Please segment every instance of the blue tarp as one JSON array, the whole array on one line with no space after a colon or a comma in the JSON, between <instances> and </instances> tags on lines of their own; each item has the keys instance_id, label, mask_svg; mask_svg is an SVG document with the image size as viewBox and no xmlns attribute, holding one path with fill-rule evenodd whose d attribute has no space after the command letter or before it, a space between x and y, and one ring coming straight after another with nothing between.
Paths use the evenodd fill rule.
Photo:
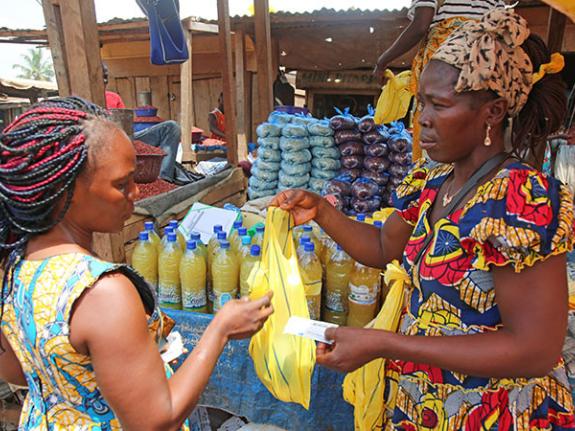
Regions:
<instances>
[{"instance_id":1,"label":"blue tarp","mask_svg":"<svg viewBox=\"0 0 575 431\"><path fill-rule=\"evenodd\" d=\"M225 349L200 400L200 404L220 408L258 423L275 425L287 430L302 431L346 431L353 430L353 408L342 399L342 384L344 375L317 365L312 380L311 404L309 411L296 404L281 402L274 398L258 379L248 352L249 339L239 341L231 341ZM191 351L197 343L213 316L204 314L186 312L166 309L165 312L176 321L175 329L181 333L186 347Z\"/></svg>"}]
</instances>

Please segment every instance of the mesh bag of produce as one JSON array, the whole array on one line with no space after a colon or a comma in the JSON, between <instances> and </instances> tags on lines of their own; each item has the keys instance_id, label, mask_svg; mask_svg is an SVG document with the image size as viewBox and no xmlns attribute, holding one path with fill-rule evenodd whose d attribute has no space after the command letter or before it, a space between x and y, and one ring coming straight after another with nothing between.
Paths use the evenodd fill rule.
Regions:
<instances>
[{"instance_id":1,"label":"mesh bag of produce","mask_svg":"<svg viewBox=\"0 0 575 431\"><path fill-rule=\"evenodd\" d=\"M339 170L323 170L315 168L312 168L311 172L311 176L315 178L328 180L334 178L339 174Z\"/></svg>"},{"instance_id":2,"label":"mesh bag of produce","mask_svg":"<svg viewBox=\"0 0 575 431\"><path fill-rule=\"evenodd\" d=\"M298 164L311 162L312 158L312 155L310 151L306 149L299 151L282 151L282 161Z\"/></svg>"},{"instance_id":3,"label":"mesh bag of produce","mask_svg":"<svg viewBox=\"0 0 575 431\"><path fill-rule=\"evenodd\" d=\"M341 168L341 164L338 159L326 158L314 158L311 163L313 167L320 170L329 171L337 171Z\"/></svg>"},{"instance_id":4,"label":"mesh bag of produce","mask_svg":"<svg viewBox=\"0 0 575 431\"><path fill-rule=\"evenodd\" d=\"M299 138L308 136L307 127L306 125L300 125L291 123L284 126L282 130L282 136L290 138Z\"/></svg>"},{"instance_id":5,"label":"mesh bag of produce","mask_svg":"<svg viewBox=\"0 0 575 431\"><path fill-rule=\"evenodd\" d=\"M279 150L275 150L267 147L262 147L258 149L257 156L260 160L268 162L280 162L281 160L281 153Z\"/></svg>"},{"instance_id":6,"label":"mesh bag of produce","mask_svg":"<svg viewBox=\"0 0 575 431\"><path fill-rule=\"evenodd\" d=\"M280 171L279 174L279 186L282 186L292 188L306 188L310 178L310 174L298 175L290 175Z\"/></svg>"},{"instance_id":7,"label":"mesh bag of produce","mask_svg":"<svg viewBox=\"0 0 575 431\"><path fill-rule=\"evenodd\" d=\"M328 158L339 159L340 157L340 152L338 148L334 146L335 147L328 147L326 148L322 147L318 147L312 146L311 151L313 157L316 158ZM311 142L311 137L310 140Z\"/></svg>"},{"instance_id":8,"label":"mesh bag of produce","mask_svg":"<svg viewBox=\"0 0 575 431\"><path fill-rule=\"evenodd\" d=\"M342 156L360 156L364 155L364 144L359 141L349 141L339 145L339 150Z\"/></svg>"},{"instance_id":9,"label":"mesh bag of produce","mask_svg":"<svg viewBox=\"0 0 575 431\"><path fill-rule=\"evenodd\" d=\"M333 129L329 126L329 121L325 120L318 120L307 125L309 136L316 136L331 137L334 133Z\"/></svg>"},{"instance_id":10,"label":"mesh bag of produce","mask_svg":"<svg viewBox=\"0 0 575 431\"><path fill-rule=\"evenodd\" d=\"M291 122L293 116L285 113L274 111L268 116L268 122L276 124L280 126L280 127Z\"/></svg>"},{"instance_id":11,"label":"mesh bag of produce","mask_svg":"<svg viewBox=\"0 0 575 431\"><path fill-rule=\"evenodd\" d=\"M275 150L279 150L280 148L280 138L278 137L267 137L263 138L258 138L257 143L260 148L267 148Z\"/></svg>"},{"instance_id":12,"label":"mesh bag of produce","mask_svg":"<svg viewBox=\"0 0 575 431\"><path fill-rule=\"evenodd\" d=\"M282 126L277 124L271 123L263 123L258 125L256 129L256 133L258 137L262 138L271 137L277 137L281 136L282 130Z\"/></svg>"},{"instance_id":13,"label":"mesh bag of produce","mask_svg":"<svg viewBox=\"0 0 575 431\"><path fill-rule=\"evenodd\" d=\"M263 190L274 190L276 189L278 185L278 181L277 180L273 181L263 180L253 175L249 178L248 182L248 186L253 189L256 190L262 191Z\"/></svg>"},{"instance_id":14,"label":"mesh bag of produce","mask_svg":"<svg viewBox=\"0 0 575 431\"><path fill-rule=\"evenodd\" d=\"M305 137L298 137L300 138L292 137L280 137L280 149L283 151L291 151L289 152L297 151L306 150L310 147L310 143L309 138Z\"/></svg>"},{"instance_id":15,"label":"mesh bag of produce","mask_svg":"<svg viewBox=\"0 0 575 431\"><path fill-rule=\"evenodd\" d=\"M286 174L291 175L302 175L310 173L312 166L312 164L308 162L306 163L292 163L285 161L281 161L281 171Z\"/></svg>"},{"instance_id":16,"label":"mesh bag of produce","mask_svg":"<svg viewBox=\"0 0 575 431\"><path fill-rule=\"evenodd\" d=\"M319 147L330 148L334 147L335 143L333 137L329 136L310 136L309 139L309 144L313 147Z\"/></svg>"}]
</instances>

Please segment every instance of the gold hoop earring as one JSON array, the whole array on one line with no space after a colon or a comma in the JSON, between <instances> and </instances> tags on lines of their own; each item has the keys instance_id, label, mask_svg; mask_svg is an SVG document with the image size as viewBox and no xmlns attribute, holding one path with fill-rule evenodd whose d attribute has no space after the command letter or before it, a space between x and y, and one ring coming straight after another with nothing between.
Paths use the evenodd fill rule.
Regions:
<instances>
[{"instance_id":1,"label":"gold hoop earring","mask_svg":"<svg viewBox=\"0 0 575 431\"><path fill-rule=\"evenodd\" d=\"M485 135L484 145L488 147L489 146L491 146L492 142L490 137L491 125L488 123L487 122L486 137Z\"/></svg>"}]
</instances>

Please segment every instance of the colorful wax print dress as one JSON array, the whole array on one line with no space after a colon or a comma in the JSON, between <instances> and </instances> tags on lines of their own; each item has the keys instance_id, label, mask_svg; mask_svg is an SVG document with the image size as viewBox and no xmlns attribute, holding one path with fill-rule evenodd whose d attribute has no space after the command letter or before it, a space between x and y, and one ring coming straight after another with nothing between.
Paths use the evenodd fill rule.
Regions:
<instances>
[{"instance_id":1,"label":"colorful wax print dress","mask_svg":"<svg viewBox=\"0 0 575 431\"><path fill-rule=\"evenodd\" d=\"M12 286L9 281L3 288L5 300L2 330L20 361L27 381L29 391L22 410L19 429L28 431L67 430L97 431L121 430L120 423L98 389L90 358L77 352L70 343L69 336L71 312L75 301L102 276L111 272L120 272L129 277L137 288L150 315L148 326L158 342L162 329L162 318L152 296L144 294L150 290L142 286L143 279L128 266L109 263L88 255L77 253L69 253L48 258L44 260L21 260L15 264L12 275Z\"/></svg>"},{"instance_id":2,"label":"colorful wax print dress","mask_svg":"<svg viewBox=\"0 0 575 431\"><path fill-rule=\"evenodd\" d=\"M397 189L394 197L397 210L403 219L415 227L405 250L403 266L413 277L399 331L403 334L421 336L454 336L494 331L502 327L491 269L495 266L511 265L517 271L557 254L565 253L573 248L573 196L556 180L545 176L525 164L513 163L500 171L493 179L480 186L474 197L462 208L430 225L428 214L442 184L451 172L453 166L439 165L434 167L416 166ZM499 430L570 430L575 428L572 397L562 360L546 377L497 379L471 376L432 366L405 361L387 361L386 372L389 390L387 394L386 429L409 430ZM413 262L428 235L435 236L414 269Z\"/></svg>"}]
</instances>

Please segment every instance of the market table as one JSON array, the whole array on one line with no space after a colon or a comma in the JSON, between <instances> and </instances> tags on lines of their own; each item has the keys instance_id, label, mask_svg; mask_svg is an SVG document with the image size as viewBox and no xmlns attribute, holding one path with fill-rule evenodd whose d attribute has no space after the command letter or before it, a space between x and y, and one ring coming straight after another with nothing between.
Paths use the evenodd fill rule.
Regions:
<instances>
[{"instance_id":1,"label":"market table","mask_svg":"<svg viewBox=\"0 0 575 431\"><path fill-rule=\"evenodd\" d=\"M342 399L342 384L344 375L317 365L312 378L311 402L310 409L306 410L298 404L281 402L274 398L258 379L248 352L249 340L230 341L221 356L206 389L201 397L200 404L223 409L256 423L269 424L295 431L346 431L353 430L353 408ZM185 347L192 351L213 316L205 314L165 309L166 313L176 321L175 329L183 335Z\"/></svg>"}]
</instances>

